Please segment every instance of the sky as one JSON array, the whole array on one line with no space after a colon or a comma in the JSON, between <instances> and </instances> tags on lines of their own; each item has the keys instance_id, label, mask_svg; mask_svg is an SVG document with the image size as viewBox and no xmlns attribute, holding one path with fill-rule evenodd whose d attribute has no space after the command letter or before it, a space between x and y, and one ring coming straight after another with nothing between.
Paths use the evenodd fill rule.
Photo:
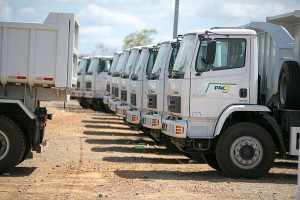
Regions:
<instances>
[{"instance_id":1,"label":"sky","mask_svg":"<svg viewBox=\"0 0 300 200\"><path fill-rule=\"evenodd\" d=\"M101 45L107 48L107 53L112 53L118 50L122 50L123 41L126 36L132 33L146 29L153 29L157 30L157 34L153 35L153 44L173 38L173 28L175 0L0 0L0 21L8 21L27 22L42 23L50 12L74 13L80 25L79 42L79 54L90 55L97 54L97 46ZM179 5L179 11L178 34L183 34L191 30L206 29L213 27L234 27L250 23L252 21L265 21L266 17L292 12L300 8L300 0L206 0L180 0Z\"/></svg>"}]
</instances>

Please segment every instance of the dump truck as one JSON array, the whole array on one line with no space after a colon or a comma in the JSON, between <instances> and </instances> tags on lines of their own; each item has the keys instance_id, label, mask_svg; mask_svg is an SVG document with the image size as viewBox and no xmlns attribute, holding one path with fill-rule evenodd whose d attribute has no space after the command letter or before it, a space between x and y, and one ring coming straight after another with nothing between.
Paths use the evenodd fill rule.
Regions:
<instances>
[{"instance_id":1,"label":"dump truck","mask_svg":"<svg viewBox=\"0 0 300 200\"><path fill-rule=\"evenodd\" d=\"M161 123L164 116L165 112L168 112L167 107L167 99L166 86L168 79L169 74L172 70L176 58L179 45L178 41L175 39L171 39L173 40L168 40L161 43L157 57L151 73L147 77L148 81L147 90L147 105L149 111L142 116L142 125L146 128L151 129L151 134L153 138L159 142L161 142Z\"/></svg>"},{"instance_id":2,"label":"dump truck","mask_svg":"<svg viewBox=\"0 0 300 200\"><path fill-rule=\"evenodd\" d=\"M130 49L125 49L122 54L117 65L116 69L112 74L112 83L111 87L112 93L112 98L108 100L108 105L110 109L112 112L116 112L117 108L117 106L121 105L120 96L121 98L121 88L121 76L123 73L126 67L130 54Z\"/></svg>"},{"instance_id":3,"label":"dump truck","mask_svg":"<svg viewBox=\"0 0 300 200\"><path fill-rule=\"evenodd\" d=\"M76 88L71 90L71 97L72 99L76 99L79 103L81 107L86 108L90 108L90 106L89 104L83 96L83 91L85 90L85 86L84 82L86 73L88 71L91 60L91 57L82 57L78 66L77 75L77 83Z\"/></svg>"},{"instance_id":4,"label":"dump truck","mask_svg":"<svg viewBox=\"0 0 300 200\"><path fill-rule=\"evenodd\" d=\"M130 95L131 87L131 79L133 72L134 71L139 60L142 48L140 47L134 47L130 49L130 55L129 57L124 71L121 75L120 95L121 104L117 106L116 114L121 117L126 118L127 110L131 109L130 108L131 102L131 93Z\"/></svg>"},{"instance_id":5,"label":"dump truck","mask_svg":"<svg viewBox=\"0 0 300 200\"><path fill-rule=\"evenodd\" d=\"M84 78L85 85L85 89L87 89L83 91L83 96L89 104L92 109L96 111L101 111L105 110L103 102L103 98L105 94L106 90L107 78L107 72L109 71L112 61L113 57L111 56L93 56L89 67L86 73L85 80Z\"/></svg>"},{"instance_id":6,"label":"dump truck","mask_svg":"<svg viewBox=\"0 0 300 200\"><path fill-rule=\"evenodd\" d=\"M51 120L52 115L47 113L47 109L39 106L41 101L67 101L69 97L69 90L76 86L77 70L77 64L79 24L74 15L69 13L50 13L42 24L34 23L6 22L0 22L0 80L1 84L0 89L0 171L3 172L15 166L23 161L34 151L41 153L48 143L44 138L44 132L47 119Z\"/></svg>"},{"instance_id":7,"label":"dump truck","mask_svg":"<svg viewBox=\"0 0 300 200\"><path fill-rule=\"evenodd\" d=\"M126 115L126 119L130 124L134 124L139 130L141 123L141 118L144 114L148 112L147 101L147 93L148 81L147 76L150 76L158 53L158 45L148 45L143 47L142 46L142 50L140 58L131 78L131 83L130 98L131 106L130 110L128 110Z\"/></svg>"},{"instance_id":8,"label":"dump truck","mask_svg":"<svg viewBox=\"0 0 300 200\"><path fill-rule=\"evenodd\" d=\"M298 138L300 131L300 71L299 62L293 58L294 39L283 26L262 22L252 22L244 28L215 28L190 32L184 35L182 43L175 65L167 86L168 94L168 108L170 115L162 121L162 132L171 137L171 141L179 148L186 152L201 154L208 165L217 170L223 171L227 175L234 177L257 178L267 173L274 163L275 153L284 158L288 155L298 155Z\"/></svg>"},{"instance_id":9,"label":"dump truck","mask_svg":"<svg viewBox=\"0 0 300 200\"><path fill-rule=\"evenodd\" d=\"M114 57L112 63L112 64L107 74L107 80L105 96L103 98L103 104L106 112L111 112L108 105L109 101L109 99L112 99L112 74L116 69L119 59L123 52L121 51L117 51L119 52L114 53Z\"/></svg>"}]
</instances>

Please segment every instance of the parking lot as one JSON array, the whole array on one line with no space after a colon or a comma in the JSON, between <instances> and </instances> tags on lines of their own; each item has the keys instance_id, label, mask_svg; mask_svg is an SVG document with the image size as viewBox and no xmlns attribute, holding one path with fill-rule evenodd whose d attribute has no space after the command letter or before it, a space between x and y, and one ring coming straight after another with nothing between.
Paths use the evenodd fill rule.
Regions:
<instances>
[{"instance_id":1,"label":"parking lot","mask_svg":"<svg viewBox=\"0 0 300 200\"><path fill-rule=\"evenodd\" d=\"M166 148L156 143L146 135L131 128L123 123L122 119L113 114L109 114L93 111L89 109L82 109L76 101L70 101L64 110L63 103L44 103L49 113L53 113L53 120L47 122L45 138L49 140L49 147L41 154L34 154L34 158L26 161L14 168L8 173L0 176L0 199L98 199L97 193L105 193L108 199L296 199L297 187L297 161L291 160L276 160L274 166L266 176L257 180L237 179L232 179L202 163L189 163L189 159L182 155L170 153Z\"/></svg>"}]
</instances>

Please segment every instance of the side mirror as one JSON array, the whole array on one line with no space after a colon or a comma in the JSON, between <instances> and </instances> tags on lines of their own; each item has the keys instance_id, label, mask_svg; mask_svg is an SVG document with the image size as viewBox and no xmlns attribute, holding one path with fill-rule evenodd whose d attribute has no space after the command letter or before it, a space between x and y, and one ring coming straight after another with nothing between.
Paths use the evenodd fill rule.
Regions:
<instances>
[{"instance_id":1,"label":"side mirror","mask_svg":"<svg viewBox=\"0 0 300 200\"><path fill-rule=\"evenodd\" d=\"M207 48L206 61L207 65L212 65L214 63L216 51L216 41L214 40L209 40L207 43Z\"/></svg>"}]
</instances>

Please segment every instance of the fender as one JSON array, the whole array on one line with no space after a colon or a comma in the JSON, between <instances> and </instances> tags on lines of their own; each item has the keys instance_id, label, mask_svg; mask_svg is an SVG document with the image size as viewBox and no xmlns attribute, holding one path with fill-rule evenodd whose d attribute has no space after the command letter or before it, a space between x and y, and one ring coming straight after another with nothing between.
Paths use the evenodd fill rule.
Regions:
<instances>
[{"instance_id":1,"label":"fender","mask_svg":"<svg viewBox=\"0 0 300 200\"><path fill-rule=\"evenodd\" d=\"M36 115L32 112L24 105L22 101L18 100L2 99L0 99L0 104L18 104L21 109L25 112L30 119L35 119L36 117Z\"/></svg>"},{"instance_id":2,"label":"fender","mask_svg":"<svg viewBox=\"0 0 300 200\"><path fill-rule=\"evenodd\" d=\"M226 120L231 113L239 111L252 112L271 112L271 111L268 107L260 105L232 105L228 107L227 107L219 117L216 123L214 130L214 137L218 136L221 132L221 130Z\"/></svg>"}]
</instances>

